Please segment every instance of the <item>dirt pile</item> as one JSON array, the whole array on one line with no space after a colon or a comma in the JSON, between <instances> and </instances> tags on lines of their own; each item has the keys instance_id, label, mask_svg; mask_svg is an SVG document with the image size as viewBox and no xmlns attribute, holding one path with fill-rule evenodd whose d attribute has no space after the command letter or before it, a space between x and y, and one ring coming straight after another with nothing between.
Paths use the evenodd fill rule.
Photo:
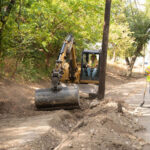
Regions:
<instances>
[{"instance_id":1,"label":"dirt pile","mask_svg":"<svg viewBox=\"0 0 150 150\"><path fill-rule=\"evenodd\" d=\"M34 84L30 83L31 84L17 83L17 82L6 79L1 79L0 82L0 118L5 118L10 116L17 117L31 116L41 114L45 112L41 112L35 111L34 102L34 97L35 89L38 88L42 88L45 86L46 88L46 85L43 86L43 85Z\"/></svg>"},{"instance_id":2,"label":"dirt pile","mask_svg":"<svg viewBox=\"0 0 150 150\"><path fill-rule=\"evenodd\" d=\"M61 110L53 114L53 119L49 122L50 130L39 138L34 141L25 144L25 145L19 148L22 150L26 150L30 149L35 150L42 150L40 149L49 150L79 150L126 150L142 150L142 148L145 143L143 140L135 136L135 132L144 129L138 125L138 120L133 118L131 115L126 112L122 113L118 113L117 102L113 102L109 100L106 101L101 103L96 107L92 109L88 109L78 112L78 110L70 111ZM123 110L127 109L123 107Z\"/></svg>"},{"instance_id":3,"label":"dirt pile","mask_svg":"<svg viewBox=\"0 0 150 150\"><path fill-rule=\"evenodd\" d=\"M67 138L63 139L62 142L54 149L65 150L70 150L70 149L74 150L78 149L85 150L102 150L106 149L111 150L131 150L142 149L142 145L144 144L144 141L135 136L134 133L142 129L141 126L138 125L137 121L132 118L129 114L125 113L121 114L117 112L117 103L108 101L107 104L105 101L105 104L101 104L95 108L91 110L87 110L83 113L87 114L85 116L80 122L76 128L72 129L72 131L68 134ZM113 106L110 105L113 104Z\"/></svg>"},{"instance_id":4,"label":"dirt pile","mask_svg":"<svg viewBox=\"0 0 150 150\"><path fill-rule=\"evenodd\" d=\"M33 141L33 140L22 145L17 148L17 149L22 150L31 150L29 149L36 150L52 150L59 145L62 140L67 137L68 134L74 126L76 126L78 119L74 113L63 110L58 110L60 111L52 112L52 119L48 120L49 127L50 129L44 134L37 138Z\"/></svg>"}]
</instances>

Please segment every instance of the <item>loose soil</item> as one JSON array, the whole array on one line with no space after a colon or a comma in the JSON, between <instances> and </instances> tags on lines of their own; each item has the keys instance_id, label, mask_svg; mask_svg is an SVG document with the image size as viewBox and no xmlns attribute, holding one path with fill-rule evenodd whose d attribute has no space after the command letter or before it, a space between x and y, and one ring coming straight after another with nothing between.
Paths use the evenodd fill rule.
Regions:
<instances>
[{"instance_id":1,"label":"loose soil","mask_svg":"<svg viewBox=\"0 0 150 150\"><path fill-rule=\"evenodd\" d=\"M29 84L21 83L17 83L14 81L6 79L0 79L0 146L0 150L8 150L6 149L15 150L66 150L70 149L75 150L117 150L135 150L142 149L145 143L142 139L137 137L135 133L143 129L138 123L137 119L133 118L128 111L128 105L122 102L122 99L117 96L112 92L112 99L111 96L111 92L119 86L124 85L129 82L134 81L134 79L129 80L124 77L117 74L113 72L107 72L107 87L106 91L110 92L109 95L104 101L100 102L95 99L94 100L90 100L82 98L81 100L83 105L86 105L86 107L83 106L82 109L72 110L39 111L37 111L34 106L34 93L35 89L39 88L48 87L50 83L35 84L31 83ZM123 113L118 113L118 106L121 106L123 109Z\"/></svg>"}]
</instances>

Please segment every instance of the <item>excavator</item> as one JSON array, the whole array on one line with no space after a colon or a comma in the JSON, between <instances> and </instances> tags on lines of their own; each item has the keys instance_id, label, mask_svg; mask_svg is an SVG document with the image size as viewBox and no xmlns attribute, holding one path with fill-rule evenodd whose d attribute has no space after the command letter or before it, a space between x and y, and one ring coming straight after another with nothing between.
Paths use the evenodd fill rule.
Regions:
<instances>
[{"instance_id":1,"label":"excavator","mask_svg":"<svg viewBox=\"0 0 150 150\"><path fill-rule=\"evenodd\" d=\"M76 59L75 43L74 38L72 35L68 35L64 41L61 49L60 50L55 66L51 74L51 88L39 89L35 91L35 105L37 109L48 108L56 108L72 109L80 107L80 102L79 89L77 85L78 84L83 84L81 83L87 84L91 83L95 84L99 84L98 77L99 73L98 64L96 67L97 71L95 76L93 79L92 74L94 68L90 68L90 75L87 71L89 66L87 65L92 55L95 55L98 60L101 53L99 50L84 50L82 51L81 62L77 63Z\"/></svg>"}]
</instances>

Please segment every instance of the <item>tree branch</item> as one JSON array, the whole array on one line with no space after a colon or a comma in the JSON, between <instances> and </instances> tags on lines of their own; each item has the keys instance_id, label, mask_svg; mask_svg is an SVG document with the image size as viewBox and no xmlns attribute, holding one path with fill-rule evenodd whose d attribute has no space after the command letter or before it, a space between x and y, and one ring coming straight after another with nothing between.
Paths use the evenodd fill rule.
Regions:
<instances>
[{"instance_id":1,"label":"tree branch","mask_svg":"<svg viewBox=\"0 0 150 150\"><path fill-rule=\"evenodd\" d=\"M126 64L129 66L130 64L129 58L127 57L125 57Z\"/></svg>"}]
</instances>

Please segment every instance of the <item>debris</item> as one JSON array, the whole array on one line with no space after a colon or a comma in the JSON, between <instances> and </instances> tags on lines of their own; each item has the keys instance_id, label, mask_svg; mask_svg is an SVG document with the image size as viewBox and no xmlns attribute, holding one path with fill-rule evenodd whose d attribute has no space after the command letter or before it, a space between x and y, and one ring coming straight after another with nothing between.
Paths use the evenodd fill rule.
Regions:
<instances>
[{"instance_id":1,"label":"debris","mask_svg":"<svg viewBox=\"0 0 150 150\"><path fill-rule=\"evenodd\" d=\"M94 100L90 103L90 107L91 109L97 106L98 104L99 106L100 101L96 100Z\"/></svg>"},{"instance_id":2,"label":"debris","mask_svg":"<svg viewBox=\"0 0 150 150\"><path fill-rule=\"evenodd\" d=\"M123 111L121 102L118 101L118 111L119 113L123 113Z\"/></svg>"},{"instance_id":3,"label":"debris","mask_svg":"<svg viewBox=\"0 0 150 150\"><path fill-rule=\"evenodd\" d=\"M73 144L71 143L67 146L69 146L69 148L73 148Z\"/></svg>"}]
</instances>

